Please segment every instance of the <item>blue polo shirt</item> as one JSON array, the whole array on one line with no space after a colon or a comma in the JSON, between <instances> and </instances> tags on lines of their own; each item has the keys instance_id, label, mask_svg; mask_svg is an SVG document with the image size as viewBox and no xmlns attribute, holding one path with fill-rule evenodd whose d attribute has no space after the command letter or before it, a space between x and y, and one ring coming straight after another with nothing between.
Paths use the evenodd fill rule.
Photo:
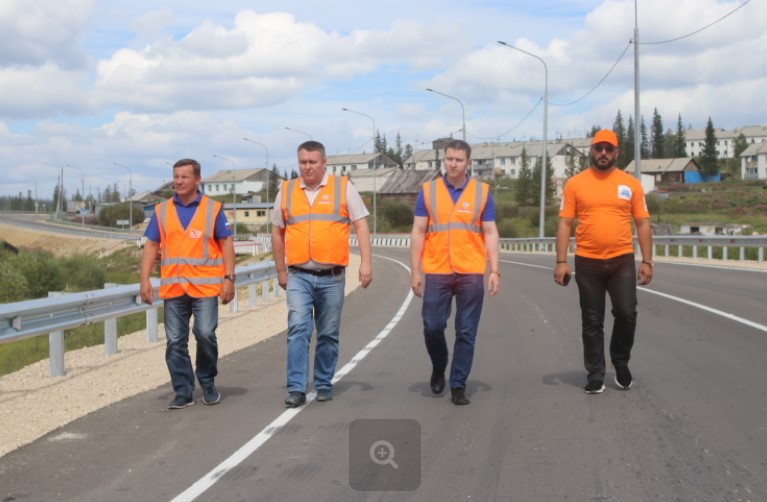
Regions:
<instances>
[{"instance_id":1,"label":"blue polo shirt","mask_svg":"<svg viewBox=\"0 0 767 502\"><path fill-rule=\"evenodd\" d=\"M173 199L178 217L184 229L186 229L191 221L201 201L202 194L198 191L197 197L187 205L183 204L174 192ZM220 210L216 216L214 234L214 239L219 240L231 236L232 232L223 210ZM149 223L143 235L149 240L159 243L161 239L160 235L159 226L156 217L156 212L153 212Z\"/></svg>"},{"instance_id":2,"label":"blue polo shirt","mask_svg":"<svg viewBox=\"0 0 767 502\"><path fill-rule=\"evenodd\" d=\"M414 212L414 216L428 217L429 215L426 207L424 191L422 187L417 197ZM481 216L481 221L495 221L495 209L493 200L491 195L488 191L488 198ZM468 177L462 186L456 187L449 183L445 175L443 175L443 180L455 204L468 183L470 178Z\"/></svg>"}]
</instances>

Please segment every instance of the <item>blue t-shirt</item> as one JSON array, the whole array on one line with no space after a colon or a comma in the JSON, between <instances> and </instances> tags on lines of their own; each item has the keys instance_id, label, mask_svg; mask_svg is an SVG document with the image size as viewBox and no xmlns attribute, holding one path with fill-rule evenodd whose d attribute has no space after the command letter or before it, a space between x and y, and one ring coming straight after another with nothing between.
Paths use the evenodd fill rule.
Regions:
<instances>
[{"instance_id":1,"label":"blue t-shirt","mask_svg":"<svg viewBox=\"0 0 767 502\"><path fill-rule=\"evenodd\" d=\"M422 187L417 197L414 212L414 216L429 217L425 202L425 197L423 187ZM491 194L488 192L488 198L481 216L481 221L495 221L495 209L493 200ZM443 179L454 203L456 203L469 181L469 176L461 187L455 187L448 182L446 176L443 175Z\"/></svg>"},{"instance_id":2,"label":"blue t-shirt","mask_svg":"<svg viewBox=\"0 0 767 502\"><path fill-rule=\"evenodd\" d=\"M196 211L199 206L202 195L199 191L197 197L187 205L182 204L174 192L173 199L178 217L183 228L186 229L194 216ZM232 232L223 210L220 210L216 216L214 234L214 239L219 240L231 236ZM156 212L153 212L149 223L143 235L149 240L159 243L161 239L160 235L159 226L156 217Z\"/></svg>"}]
</instances>

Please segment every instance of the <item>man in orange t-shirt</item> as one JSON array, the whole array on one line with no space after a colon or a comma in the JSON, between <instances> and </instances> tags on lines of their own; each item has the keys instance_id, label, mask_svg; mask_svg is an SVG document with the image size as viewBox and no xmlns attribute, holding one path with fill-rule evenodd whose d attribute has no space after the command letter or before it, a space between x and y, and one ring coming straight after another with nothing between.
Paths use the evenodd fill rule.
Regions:
<instances>
[{"instance_id":1,"label":"man in orange t-shirt","mask_svg":"<svg viewBox=\"0 0 767 502\"><path fill-rule=\"evenodd\" d=\"M576 280L579 291L582 320L582 335L584 350L584 363L588 376L585 392L592 394L601 393L604 389L606 367L604 349L604 325L606 292L610 297L614 321L610 344L610 357L615 370L615 382L619 389L628 390L633 382L628 366L636 328L637 284L644 285L649 284L653 275L651 226L641 183L634 177L616 168L615 163L618 156L618 141L613 131L604 129L595 133L591 148L592 166L569 179L564 187L556 236L556 266L554 270L554 281L565 286L570 274L567 255L573 222L577 217L575 260ZM631 220L635 225L642 261L637 272L635 262Z\"/></svg>"}]
</instances>

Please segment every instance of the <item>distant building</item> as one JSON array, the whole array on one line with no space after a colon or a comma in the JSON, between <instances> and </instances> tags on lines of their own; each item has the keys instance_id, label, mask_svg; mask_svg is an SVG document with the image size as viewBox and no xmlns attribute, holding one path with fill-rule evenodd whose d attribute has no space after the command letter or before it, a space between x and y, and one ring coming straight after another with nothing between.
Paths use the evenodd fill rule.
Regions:
<instances>
[{"instance_id":1,"label":"distant building","mask_svg":"<svg viewBox=\"0 0 767 502\"><path fill-rule=\"evenodd\" d=\"M717 139L716 146L717 154L719 158L733 158L735 155L735 141L742 132L749 144L756 144L767 140L767 126L744 126L744 127L727 130L719 128L715 128L715 134ZM689 129L685 131L685 148L686 156L691 157L697 157L702 156L705 145L705 128L701 129Z\"/></svg>"},{"instance_id":2,"label":"distant building","mask_svg":"<svg viewBox=\"0 0 767 502\"><path fill-rule=\"evenodd\" d=\"M231 195L233 192L238 195L249 195L249 194L262 191L265 187L268 174L268 170L264 168L255 168L253 169L236 169L219 171L210 176L203 178L200 184L200 188L203 193L209 196Z\"/></svg>"},{"instance_id":3,"label":"distant building","mask_svg":"<svg viewBox=\"0 0 767 502\"><path fill-rule=\"evenodd\" d=\"M767 141L751 144L741 155L741 176L743 180L767 179Z\"/></svg>"},{"instance_id":4,"label":"distant building","mask_svg":"<svg viewBox=\"0 0 767 502\"><path fill-rule=\"evenodd\" d=\"M693 158L671 158L667 159L642 159L640 163L640 167L642 175L651 175L656 183L699 183L703 181L698 164ZM635 169L635 161L632 160L626 168L626 172L633 173Z\"/></svg>"},{"instance_id":5,"label":"distant building","mask_svg":"<svg viewBox=\"0 0 767 502\"><path fill-rule=\"evenodd\" d=\"M326 169L329 174L344 175L352 175L357 171L370 170L382 170L399 167L398 163L383 153L378 152L374 153L351 154L345 155L328 155Z\"/></svg>"}]
</instances>

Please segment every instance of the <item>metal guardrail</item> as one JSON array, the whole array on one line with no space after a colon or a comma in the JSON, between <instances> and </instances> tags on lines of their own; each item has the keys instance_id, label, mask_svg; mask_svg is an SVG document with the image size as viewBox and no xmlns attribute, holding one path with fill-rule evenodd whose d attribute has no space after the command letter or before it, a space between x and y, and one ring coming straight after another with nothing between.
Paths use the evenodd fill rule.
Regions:
<instances>
[{"instance_id":1,"label":"metal guardrail","mask_svg":"<svg viewBox=\"0 0 767 502\"><path fill-rule=\"evenodd\" d=\"M45 334L49 334L49 347L51 376L64 376L64 330L104 321L105 355L117 354L117 337L116 320L120 317L145 311L147 315L147 339L149 343L157 342L158 309L163 303L158 294L159 279L152 279L155 292L155 300L152 306L141 303L138 284L110 287L100 290L88 291L0 305L0 344ZM268 301L270 296L270 282L277 276L273 260L236 269L237 280L235 284L236 288L248 287L249 306L255 307L257 295L256 285L261 284L263 301ZM229 311L238 312L238 302L236 294ZM274 298L280 297L280 287L273 287Z\"/></svg>"}]
</instances>

